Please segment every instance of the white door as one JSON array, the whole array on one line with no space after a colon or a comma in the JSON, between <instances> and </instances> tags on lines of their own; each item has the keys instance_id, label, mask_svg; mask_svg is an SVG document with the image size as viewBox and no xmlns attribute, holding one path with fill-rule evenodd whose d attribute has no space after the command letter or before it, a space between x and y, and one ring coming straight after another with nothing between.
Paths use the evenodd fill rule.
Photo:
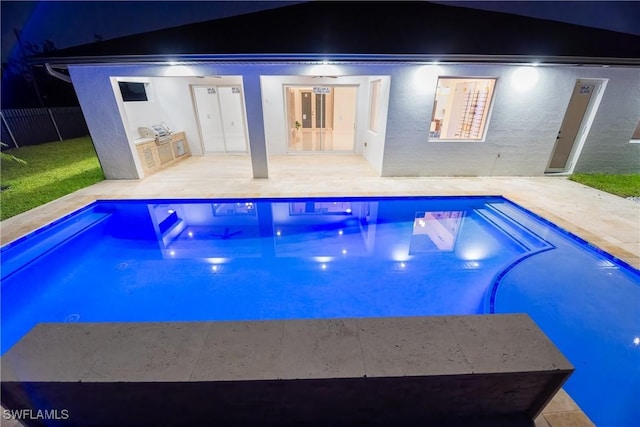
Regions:
<instances>
[{"instance_id":1,"label":"white door","mask_svg":"<svg viewBox=\"0 0 640 427\"><path fill-rule=\"evenodd\" d=\"M546 172L565 172L570 167L570 161L574 154L576 144L593 94L596 88L596 84L594 83L577 80L559 132L558 133L552 154Z\"/></svg>"},{"instance_id":2,"label":"white door","mask_svg":"<svg viewBox=\"0 0 640 427\"><path fill-rule=\"evenodd\" d=\"M247 153L246 125L241 86L193 86L193 93L203 146L204 153Z\"/></svg>"},{"instance_id":3,"label":"white door","mask_svg":"<svg viewBox=\"0 0 640 427\"><path fill-rule=\"evenodd\" d=\"M196 105L196 109L202 138L204 152L226 152L225 144L218 97L218 89L215 87L205 87L195 86L193 90Z\"/></svg>"},{"instance_id":4,"label":"white door","mask_svg":"<svg viewBox=\"0 0 640 427\"><path fill-rule=\"evenodd\" d=\"M218 92L223 130L225 139L226 149L227 152L247 152L246 126L245 125L242 92L240 86L218 86Z\"/></svg>"}]
</instances>

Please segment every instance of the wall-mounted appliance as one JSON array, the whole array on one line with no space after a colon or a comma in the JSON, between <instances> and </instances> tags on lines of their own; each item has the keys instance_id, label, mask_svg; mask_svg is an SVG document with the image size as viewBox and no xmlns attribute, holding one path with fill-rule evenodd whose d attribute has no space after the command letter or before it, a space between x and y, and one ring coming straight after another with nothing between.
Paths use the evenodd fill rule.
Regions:
<instances>
[{"instance_id":1,"label":"wall-mounted appliance","mask_svg":"<svg viewBox=\"0 0 640 427\"><path fill-rule=\"evenodd\" d=\"M140 82L118 81L119 88L124 102L131 102L148 101L147 88L148 83Z\"/></svg>"}]
</instances>

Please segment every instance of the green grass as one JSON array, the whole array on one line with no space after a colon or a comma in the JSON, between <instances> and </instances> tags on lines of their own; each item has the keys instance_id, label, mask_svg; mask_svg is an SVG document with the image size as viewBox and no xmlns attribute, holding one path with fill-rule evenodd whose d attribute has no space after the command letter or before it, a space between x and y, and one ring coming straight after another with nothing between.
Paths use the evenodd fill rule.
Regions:
<instances>
[{"instance_id":1,"label":"green grass","mask_svg":"<svg viewBox=\"0 0 640 427\"><path fill-rule=\"evenodd\" d=\"M104 180L104 175L98 160L95 150L89 137L85 137L9 150L4 152L26 161L25 165L2 157L0 174L1 184L3 189L0 193L0 219L3 220L36 207L97 182Z\"/></svg>"},{"instance_id":2,"label":"green grass","mask_svg":"<svg viewBox=\"0 0 640 427\"><path fill-rule=\"evenodd\" d=\"M640 197L640 174L626 174L620 175L598 174L573 174L570 178L571 180L597 189L623 197Z\"/></svg>"}]
</instances>

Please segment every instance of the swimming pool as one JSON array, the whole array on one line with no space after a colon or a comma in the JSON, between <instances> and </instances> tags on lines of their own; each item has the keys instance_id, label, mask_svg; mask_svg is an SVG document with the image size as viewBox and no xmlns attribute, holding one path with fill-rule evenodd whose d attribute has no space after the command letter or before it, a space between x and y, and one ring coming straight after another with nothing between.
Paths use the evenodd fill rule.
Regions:
<instances>
[{"instance_id":1,"label":"swimming pool","mask_svg":"<svg viewBox=\"0 0 640 427\"><path fill-rule=\"evenodd\" d=\"M564 387L597 425L631 426L640 414L634 399L640 390L640 347L634 340L640 336L640 272L503 198L497 197L422 197L352 198L98 201L2 248L2 353L39 322L80 321L239 320L401 316L527 312L577 368Z\"/></svg>"}]
</instances>

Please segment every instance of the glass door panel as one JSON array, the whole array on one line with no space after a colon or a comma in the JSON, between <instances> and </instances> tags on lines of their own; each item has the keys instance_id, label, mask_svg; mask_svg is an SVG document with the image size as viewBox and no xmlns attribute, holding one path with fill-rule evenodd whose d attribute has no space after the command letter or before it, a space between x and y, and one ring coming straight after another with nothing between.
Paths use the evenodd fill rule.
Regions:
<instances>
[{"instance_id":1,"label":"glass door panel","mask_svg":"<svg viewBox=\"0 0 640 427\"><path fill-rule=\"evenodd\" d=\"M354 152L355 122L356 86L285 86L286 115L290 130L287 148L288 153L301 152Z\"/></svg>"}]
</instances>

